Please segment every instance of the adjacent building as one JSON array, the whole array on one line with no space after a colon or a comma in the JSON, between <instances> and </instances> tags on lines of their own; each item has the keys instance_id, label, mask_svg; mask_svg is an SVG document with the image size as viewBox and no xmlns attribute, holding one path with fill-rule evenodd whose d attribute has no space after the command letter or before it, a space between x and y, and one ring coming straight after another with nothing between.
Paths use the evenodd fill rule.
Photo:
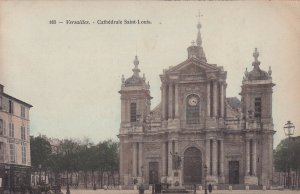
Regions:
<instances>
[{"instance_id":1,"label":"adjacent building","mask_svg":"<svg viewBox=\"0 0 300 194\"><path fill-rule=\"evenodd\" d=\"M208 63L203 47L200 30L201 26L200 21L197 26L198 30L196 42L187 48L187 59L181 63L164 70L160 76L161 82L161 103L153 109L149 108L151 104L150 85L146 81L144 76L140 76L139 59L135 57L134 62L133 75L126 79L123 75L120 93L121 97L121 121L119 133L120 147L120 180L122 185L131 185L134 181L150 184L158 182L167 182L171 176L173 166L172 161L172 154L178 153L181 158L182 179L184 184L203 184L205 179L214 185L227 184L262 185L269 186L272 180L273 158L273 137L274 133L272 115L272 89L273 85L270 68L267 73L260 68L259 53L256 48L253 54L254 60L252 64L254 68L250 71L246 70L241 83L241 100L235 97L227 98L226 93L227 85L226 81L227 73L221 65Z\"/></svg>"},{"instance_id":2,"label":"adjacent building","mask_svg":"<svg viewBox=\"0 0 300 194\"><path fill-rule=\"evenodd\" d=\"M32 105L5 93L4 90L4 86L0 84L0 177L2 185L1 186L7 190L17 190L23 185L28 185L30 182L30 168L31 164L30 149L30 122L29 111Z\"/></svg>"}]
</instances>

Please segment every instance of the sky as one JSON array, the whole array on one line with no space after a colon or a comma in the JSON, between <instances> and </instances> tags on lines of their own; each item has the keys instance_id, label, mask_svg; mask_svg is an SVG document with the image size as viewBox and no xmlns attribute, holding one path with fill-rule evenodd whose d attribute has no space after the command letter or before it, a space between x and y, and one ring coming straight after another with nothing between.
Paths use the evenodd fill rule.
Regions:
<instances>
[{"instance_id":1,"label":"sky","mask_svg":"<svg viewBox=\"0 0 300 194\"><path fill-rule=\"evenodd\" d=\"M95 142L109 138L117 140L120 123L120 90L122 73L126 78L132 75L133 62L135 54L139 56L141 73L145 73L146 80L150 82L153 108L160 102L160 81L159 76L167 67L176 65L187 59L187 48L196 37L197 14L200 9L201 15L203 48L209 63L224 67L227 72L227 97L239 96L245 68L252 69L252 53L256 47L260 53L261 69L266 70L271 66L273 81L276 85L273 92L273 112L274 128L277 132L274 136L274 144L277 145L284 136L283 125L290 119L296 127L295 135L300 135L300 112L299 105L300 93L299 89L300 75L300 3L295 1L285 2L262 1L242 2L235 1L225 2L143 2L63 1L1 1L0 6L0 83L5 86L5 92L33 105L30 114L32 135L44 134L50 137L67 138L89 138ZM149 20L152 24L139 24L103 25L97 24L97 20ZM96 24L86 25L66 25L65 20L87 20ZM62 21L62 24L49 24L50 20Z\"/></svg>"}]
</instances>

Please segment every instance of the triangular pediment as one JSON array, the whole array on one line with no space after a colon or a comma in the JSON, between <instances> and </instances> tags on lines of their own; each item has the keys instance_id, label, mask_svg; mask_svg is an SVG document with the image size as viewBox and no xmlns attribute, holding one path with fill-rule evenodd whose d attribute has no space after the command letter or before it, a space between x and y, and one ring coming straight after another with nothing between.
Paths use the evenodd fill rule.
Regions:
<instances>
[{"instance_id":1,"label":"triangular pediment","mask_svg":"<svg viewBox=\"0 0 300 194\"><path fill-rule=\"evenodd\" d=\"M184 67L177 70L178 71L181 73L179 74L198 74L202 72L204 73L205 71L205 69L194 63L190 63L189 65L183 66Z\"/></svg>"},{"instance_id":2,"label":"triangular pediment","mask_svg":"<svg viewBox=\"0 0 300 194\"><path fill-rule=\"evenodd\" d=\"M196 58L189 58L189 59L167 70L167 72L178 73L190 74L191 73L198 73L207 71L211 71L218 70L218 67L215 65L209 64L201 61Z\"/></svg>"}]
</instances>

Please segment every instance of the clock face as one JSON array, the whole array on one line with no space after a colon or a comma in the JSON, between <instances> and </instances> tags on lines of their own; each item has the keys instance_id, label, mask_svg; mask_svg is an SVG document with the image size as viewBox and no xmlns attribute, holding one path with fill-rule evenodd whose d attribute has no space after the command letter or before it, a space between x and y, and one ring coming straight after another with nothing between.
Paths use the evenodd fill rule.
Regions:
<instances>
[{"instance_id":1,"label":"clock face","mask_svg":"<svg viewBox=\"0 0 300 194\"><path fill-rule=\"evenodd\" d=\"M198 99L195 97L191 97L188 102L190 106L196 106L198 103Z\"/></svg>"}]
</instances>

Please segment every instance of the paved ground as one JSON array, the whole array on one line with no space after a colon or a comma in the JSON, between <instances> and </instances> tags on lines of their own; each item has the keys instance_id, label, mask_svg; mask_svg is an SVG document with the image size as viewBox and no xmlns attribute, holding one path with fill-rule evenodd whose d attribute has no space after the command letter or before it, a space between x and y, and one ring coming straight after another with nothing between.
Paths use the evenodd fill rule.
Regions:
<instances>
[{"instance_id":1,"label":"paved ground","mask_svg":"<svg viewBox=\"0 0 300 194\"><path fill-rule=\"evenodd\" d=\"M218 191L214 191L210 194L238 194L242 193L249 194L300 194L300 191L282 190L269 190L265 191L261 190L251 190L247 191L243 190L231 190L233 191L225 190L216 190ZM99 190L93 191L95 190L72 190L71 188L71 194L138 194L138 191L136 190ZM204 193L203 189L202 191L197 190L197 194L204 194ZM151 191L147 190L146 189L145 194L151 194ZM64 190L62 190L64 194L67 192Z\"/></svg>"}]
</instances>

